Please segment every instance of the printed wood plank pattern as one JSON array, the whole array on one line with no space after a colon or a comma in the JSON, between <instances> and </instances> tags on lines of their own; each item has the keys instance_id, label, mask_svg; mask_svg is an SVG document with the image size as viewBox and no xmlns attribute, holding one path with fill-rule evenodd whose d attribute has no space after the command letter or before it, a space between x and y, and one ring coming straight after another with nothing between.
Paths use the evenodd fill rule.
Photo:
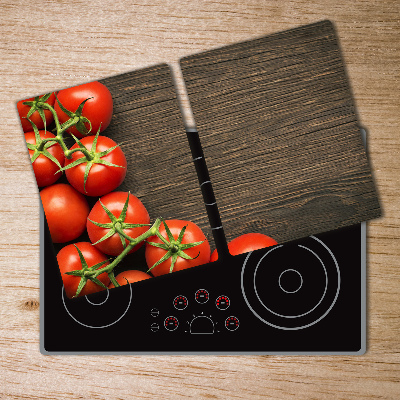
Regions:
<instances>
[{"instance_id":1,"label":"printed wood plank pattern","mask_svg":"<svg viewBox=\"0 0 400 400\"><path fill-rule=\"evenodd\" d=\"M114 111L111 123L107 130L107 135L120 144L126 156L128 164L127 175L119 190L130 191L140 199L146 207L153 221L160 216L166 219L176 219L189 220L199 225L212 244L212 234L192 158L169 66L165 64L157 65L101 80L109 89L113 96Z\"/></svg>"},{"instance_id":2,"label":"printed wood plank pattern","mask_svg":"<svg viewBox=\"0 0 400 400\"><path fill-rule=\"evenodd\" d=\"M329 21L323 21L269 36L216 49L181 59L181 66L196 124L199 132L227 239L249 232L265 233L282 242L350 225L380 216L380 207L359 130L353 101L333 26Z\"/></svg>"}]
</instances>

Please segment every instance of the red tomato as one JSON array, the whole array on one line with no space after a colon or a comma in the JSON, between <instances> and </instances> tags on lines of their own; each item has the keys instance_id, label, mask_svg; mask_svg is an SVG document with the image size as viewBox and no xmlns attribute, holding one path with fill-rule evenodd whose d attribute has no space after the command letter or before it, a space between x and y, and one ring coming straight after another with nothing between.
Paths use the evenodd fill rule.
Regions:
<instances>
[{"instance_id":1,"label":"red tomato","mask_svg":"<svg viewBox=\"0 0 400 400\"><path fill-rule=\"evenodd\" d=\"M87 162L84 162L74 167L65 170L67 179L72 186L80 192L89 196L101 196L106 194L117 188L123 181L126 175L127 168L127 162L124 154L119 146L99 159L118 166L110 166L95 162L99 155L93 155L95 158L89 173L84 187L84 179ZM94 149L97 153L104 152L117 145L112 139L104 136L98 136L97 140L96 149ZM95 136L89 136L79 140L90 152ZM66 158L65 163L66 167L77 159L84 157L82 152L78 151L73 153L71 159ZM71 149L79 148L77 142Z\"/></svg>"},{"instance_id":2,"label":"red tomato","mask_svg":"<svg viewBox=\"0 0 400 400\"><path fill-rule=\"evenodd\" d=\"M82 264L77 250L75 244L79 248L89 268L99 263L107 260L107 257L88 242L79 242L77 243L68 245L61 249L57 255L57 259L59 267L61 273L66 294L71 299L76 293L81 277L71 275L67 275L64 273L82 269ZM105 290L104 288L89 280L88 280L80 293L78 297ZM105 286L108 286L110 282L108 275L105 271L97 277ZM106 262L98 268L103 268L110 263Z\"/></svg>"},{"instance_id":3,"label":"red tomato","mask_svg":"<svg viewBox=\"0 0 400 400\"><path fill-rule=\"evenodd\" d=\"M74 188L67 184L58 183L47 187L41 190L40 194L44 210L52 239L53 243L64 243L76 239L85 231L86 225L86 220L90 210L86 199L81 193L77 192Z\"/></svg>"},{"instance_id":4,"label":"red tomato","mask_svg":"<svg viewBox=\"0 0 400 400\"><path fill-rule=\"evenodd\" d=\"M100 132L104 131L109 125L111 121L113 110L113 102L111 94L107 87L99 82L96 81L58 91L57 97L61 104L69 111L74 113L85 99L92 98L83 105L82 115L91 121L91 125L90 135L96 134L101 126ZM68 120L69 116L63 112L56 100L54 107L61 124ZM79 132L75 125L67 130L80 139L86 135ZM85 126L89 131L90 125L86 122Z\"/></svg>"},{"instance_id":5,"label":"red tomato","mask_svg":"<svg viewBox=\"0 0 400 400\"><path fill-rule=\"evenodd\" d=\"M228 243L228 247L229 253L233 256L268 247L278 244L275 240L265 235L258 233L249 233L240 236L234 239ZM218 253L215 249L213 253L212 253L210 261L213 262L218 259Z\"/></svg>"},{"instance_id":6,"label":"red tomato","mask_svg":"<svg viewBox=\"0 0 400 400\"><path fill-rule=\"evenodd\" d=\"M121 214L128 197L128 192L111 192L100 199L94 206L90 212L87 223L87 230L91 242L95 243L111 231L115 233L105 240L95 245L98 249L106 254L117 256L123 251L123 248L120 236L116 231L115 227L116 223L120 226L124 233L133 238L138 237L149 229L149 226L129 228L124 224L149 224L150 220L149 214L144 206L136 196L129 194L128 206L126 210L125 216ZM114 216L114 221L112 221L100 203L100 201ZM143 243L143 242L135 246L130 252L136 251ZM109 227L100 227L91 222L103 224L107 224ZM124 239L127 244L128 240Z\"/></svg>"},{"instance_id":7,"label":"red tomato","mask_svg":"<svg viewBox=\"0 0 400 400\"><path fill-rule=\"evenodd\" d=\"M117 275L116 278L117 282L122 286L123 285L129 284L151 278L152 277L144 272L137 270L127 270ZM110 282L109 288L115 288L115 286L111 283Z\"/></svg>"},{"instance_id":8,"label":"red tomato","mask_svg":"<svg viewBox=\"0 0 400 400\"><path fill-rule=\"evenodd\" d=\"M203 241L203 243L191 248L184 250L185 254L193 258L190 260L180 257L177 258L174 266L173 271L178 271L192 267L208 263L210 260L210 254L211 252L209 243L201 229L195 224L193 222L180 220L167 220L166 223L171 232L174 239L177 240L183 227L187 225L181 244L186 244ZM145 257L149 269L167 253L167 250L153 246L146 242ZM170 272L171 262L171 258L170 258L151 269L151 273L155 276L159 276ZM153 236L148 239L149 242L162 243L162 242L157 236ZM164 225L163 223L159 230L163 237L168 238Z\"/></svg>"},{"instance_id":9,"label":"red tomato","mask_svg":"<svg viewBox=\"0 0 400 400\"><path fill-rule=\"evenodd\" d=\"M42 187L50 185L57 181L62 176L62 172L56 173L60 169L57 164L43 154L40 154L32 164L38 186ZM64 153L61 147L58 143L55 143L46 149L50 154L56 158L62 167L64 166ZM36 143L35 133L33 132L25 132L25 138L26 142L35 145ZM41 139L54 138L55 136L48 131L40 130L39 133ZM28 149L31 159L34 153L34 150Z\"/></svg>"},{"instance_id":10,"label":"red tomato","mask_svg":"<svg viewBox=\"0 0 400 400\"><path fill-rule=\"evenodd\" d=\"M20 101L17 103L17 107L23 129L24 132L28 132L33 130L32 125L26 118L27 115L31 108L31 106L22 104L25 102L30 101L34 101L34 98L30 98L25 100ZM44 123L41 117L36 110L29 118L36 126L39 130L44 129ZM48 110L43 110L44 112L47 127L53 122L54 118L52 113ZM55 100L55 96L53 92L47 101L45 102L54 107Z\"/></svg>"}]
</instances>

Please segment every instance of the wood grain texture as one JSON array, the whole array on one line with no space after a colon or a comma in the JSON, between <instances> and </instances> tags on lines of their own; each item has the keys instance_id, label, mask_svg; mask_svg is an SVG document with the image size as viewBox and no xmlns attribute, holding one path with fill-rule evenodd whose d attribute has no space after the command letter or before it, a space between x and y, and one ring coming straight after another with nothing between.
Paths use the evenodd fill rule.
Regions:
<instances>
[{"instance_id":1,"label":"wood grain texture","mask_svg":"<svg viewBox=\"0 0 400 400\"><path fill-rule=\"evenodd\" d=\"M380 216L380 207L358 126L354 105L333 26L330 21L323 21L261 38L186 57L181 60L182 71L216 196L227 239L231 240L241 234L256 232L270 235L280 243L354 224Z\"/></svg>"},{"instance_id":2,"label":"wood grain texture","mask_svg":"<svg viewBox=\"0 0 400 400\"><path fill-rule=\"evenodd\" d=\"M42 5L27 7L27 2L4 0L0 4L0 150L0 172L1 176L0 203L1 220L0 231L0 399L174 399L184 398L207 399L398 399L400 368L400 286L399 265L400 210L399 160L400 48L399 1L361 0L356 2L319 0L278 2L254 0L243 2L227 1L125 1L45 1ZM25 304L39 299L39 197L27 156L15 106L17 100L40 93L118 74L164 62L175 63L180 57L241 41L254 38L328 18L335 22L361 123L369 129L369 155L385 216L370 223L368 230L368 351L364 357L317 357L239 356L203 357L45 356L39 354L39 310Z\"/></svg>"},{"instance_id":3,"label":"wood grain texture","mask_svg":"<svg viewBox=\"0 0 400 400\"><path fill-rule=\"evenodd\" d=\"M157 65L99 80L110 90L113 100L113 116L110 124L104 133L119 144L127 159L127 174L123 182L116 190L130 193L141 200L149 214L151 223L157 218L189 220L197 224L205 234L213 251L215 247L214 241L192 157L170 67L166 63ZM134 268L147 272L148 268L144 255L144 246L138 251L125 257L115 270L116 274L124 270ZM80 237L68 243L54 244L56 254L67 244L90 240L85 230ZM90 207L98 200L94 197L87 197ZM64 175L58 182L68 183ZM72 144L73 140L66 140Z\"/></svg>"},{"instance_id":4,"label":"wood grain texture","mask_svg":"<svg viewBox=\"0 0 400 400\"><path fill-rule=\"evenodd\" d=\"M167 64L160 64L152 67L146 68L101 80L109 89L112 95L114 108L112 121L107 130L107 135L121 145L128 162L126 178L118 190L129 191L141 200L150 214L152 223L155 218L190 220L200 226L212 244L213 238L185 130L170 69Z\"/></svg>"}]
</instances>

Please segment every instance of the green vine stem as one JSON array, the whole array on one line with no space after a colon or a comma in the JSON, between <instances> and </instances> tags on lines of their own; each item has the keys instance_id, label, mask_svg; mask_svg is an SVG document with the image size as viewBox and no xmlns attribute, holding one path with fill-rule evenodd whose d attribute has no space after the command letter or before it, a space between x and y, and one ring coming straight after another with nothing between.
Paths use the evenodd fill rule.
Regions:
<instances>
[{"instance_id":1,"label":"green vine stem","mask_svg":"<svg viewBox=\"0 0 400 400\"><path fill-rule=\"evenodd\" d=\"M86 192L86 188L85 188L89 173L91 169L94 164L102 164L108 166L119 168L126 168L112 163L102 158L106 156L120 145L116 145L107 149L107 150L101 152L97 151L97 143L101 128L99 126L99 129L93 140L92 145L90 150L86 148L86 146L82 144L82 142L72 134L71 135L74 139L78 147L74 149L71 149L64 153L67 158L72 157L72 153L79 152L83 153L83 157L77 159L59 170L61 172L74 167L83 163L86 163L83 186Z\"/></svg>"},{"instance_id":2,"label":"green vine stem","mask_svg":"<svg viewBox=\"0 0 400 400\"><path fill-rule=\"evenodd\" d=\"M151 227L145 232L141 235L136 238L132 238L127 235L121 230L123 236L129 240L129 243L126 247L111 263L106 266L99 269L90 269L84 268L84 269L66 272L67 275L71 275L81 277L81 280L78 286L78 289L74 297L77 297L83 288L87 281L87 280L91 280L97 283L98 281L97 277L103 273L107 273L111 281L115 287L120 287L120 284L115 279L113 271L117 265L121 262L130 251L134 247L138 244L144 241L148 238L155 235L159 237L163 235L159 232L159 228L162 222L162 218L157 218Z\"/></svg>"},{"instance_id":3,"label":"green vine stem","mask_svg":"<svg viewBox=\"0 0 400 400\"><path fill-rule=\"evenodd\" d=\"M194 259L182 251L196 246L204 242L198 242L183 244L181 242L183 238L186 227L183 228L177 240L174 239L168 227L162 218L157 218L151 227L141 235L136 238L132 238L126 234L123 230L118 227L116 229L118 233L129 241L129 243L119 255L109 264L101 268L96 269L96 267L86 268L84 267L85 261L82 262L82 269L66 272L66 274L76 276L81 278L77 291L74 297L77 297L85 285L87 280L91 280L95 283L103 287L105 286L96 278L102 274L107 273L111 281L115 287L120 287L120 285L116 280L114 274L114 269L125 257L130 251L134 247L138 244L144 241L153 246L160 247L166 250L166 254L155 264L149 269L149 271L162 262L171 257L172 258L170 272L171 273L177 258L180 257L187 259ZM163 223L166 229L169 241L160 233L159 229L162 223ZM149 237L153 237L156 236L164 243L160 244L146 241Z\"/></svg>"},{"instance_id":4,"label":"green vine stem","mask_svg":"<svg viewBox=\"0 0 400 400\"><path fill-rule=\"evenodd\" d=\"M73 154L78 151L84 154L84 158L80 158L68 166L63 168L55 161L62 171L84 162L88 163L85 173L85 183L91 165L95 163L102 163L107 165L116 166L100 159L119 145L110 148L105 152L96 153L96 144L100 129L95 136L91 150L87 149L73 134L72 136L79 147L72 150L68 149L64 141L63 134L70 128L76 125L79 131L86 135L91 131L92 126L90 121L86 117L82 116L82 112L84 105L90 98L85 99L79 106L75 112L69 111L61 104L56 95L56 99L62 111L66 113L70 118L61 125L56 112L51 105L45 102L51 94L47 94L35 100L35 102L24 102L24 104L33 106L27 118L32 125L35 135L37 141L36 145L28 145L29 148L37 153L36 158L40 153L52 159L46 150L50 145L55 143L59 144L63 150L65 158L71 159ZM170 270L171 273L178 256L187 259L193 259L183 251L200 244L203 242L197 242L185 244L181 243L186 227L182 229L177 240L174 239L168 227L162 218L157 218L151 227L141 235L136 238L132 238L125 233L121 224L117 222L113 225L115 229L115 233L118 233L122 240L127 239L128 243L117 257L107 265L103 267L104 262L96 265L89 268L80 250L76 247L82 263L82 269L68 272L66 274L82 278L81 279L74 297L78 296L86 284L89 279L96 284L106 288L97 277L103 273L107 273L110 280L116 288L120 286L114 275L114 269L125 257L133 248L150 237L156 236L160 239L162 243L146 242L153 246L162 248L167 252L159 261L150 268L148 272L161 263L169 258L172 258ZM46 123L43 111L45 109L49 110L53 114L55 125L55 137L40 139L38 129L28 117L37 109L45 124L46 130ZM168 240L158 231L163 222L168 236ZM89 125L89 131L85 125L87 122ZM34 162L35 158L31 160Z\"/></svg>"},{"instance_id":5,"label":"green vine stem","mask_svg":"<svg viewBox=\"0 0 400 400\"><path fill-rule=\"evenodd\" d=\"M57 97L56 96L56 100L60 106L63 111L67 113L70 118L64 123L60 124L57 114L54 108L49 104L45 102L40 101L35 103L36 110L39 106L41 111L42 110L46 109L50 111L53 116L56 128L56 133L54 138L43 139L37 148L38 151L42 151L47 142L55 142L59 144L63 150L65 157L69 159L72 157L72 153L65 144L63 135L65 131L74 126L79 124L82 125L85 123L89 123L89 129L84 133L88 134L91 130L91 125L90 121L86 118L82 116L82 112L84 104L92 98L87 98L80 104L78 108L74 113L66 109L62 106ZM32 102L24 102L23 104L31 105ZM49 96L49 94L42 97L45 98ZM45 124L44 114L42 117ZM28 119L33 126L33 122Z\"/></svg>"}]
</instances>

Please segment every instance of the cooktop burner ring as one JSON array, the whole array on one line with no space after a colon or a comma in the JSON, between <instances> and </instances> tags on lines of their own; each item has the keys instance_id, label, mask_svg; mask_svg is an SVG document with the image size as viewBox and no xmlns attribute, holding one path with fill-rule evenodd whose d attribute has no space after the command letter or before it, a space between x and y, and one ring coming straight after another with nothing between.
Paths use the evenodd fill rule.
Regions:
<instances>
[{"instance_id":1,"label":"cooktop burner ring","mask_svg":"<svg viewBox=\"0 0 400 400\"><path fill-rule=\"evenodd\" d=\"M123 311L121 315L116 317L116 319L108 323L101 325L92 325L85 323L81 321L73 315L73 313L67 306L64 294L65 290L63 285L62 287L62 294L61 294L63 306L70 317L76 322L84 327L97 329L102 328L107 328L119 322L127 313L131 305L132 299L132 289L131 285L128 285L130 290L128 303L126 307ZM107 290L107 294L106 299L99 303L95 303L90 301L86 298L86 302L83 307L87 306L87 307L97 311L101 313L101 306L106 305L111 298L109 294L109 290ZM77 306L76 300L75 302L70 304ZM110 315L107 313L103 313L103 315ZM80 303L79 306L83 306Z\"/></svg>"},{"instance_id":2,"label":"cooktop burner ring","mask_svg":"<svg viewBox=\"0 0 400 400\"><path fill-rule=\"evenodd\" d=\"M319 256L313 251L307 247L300 245L296 245L300 248L305 249L312 253L316 257L323 268L325 276L325 287L322 295L318 302L309 310L300 314L293 315L289 315L281 314L273 310L266 305L265 304L258 293L256 281L257 277L257 272L261 264L268 255L273 251L279 249L284 246L282 245L271 248L266 254L265 253L258 262L254 274L253 283L254 291L260 303L266 309L271 313L279 317L286 318L298 318L306 315L312 312L320 305L324 298L326 294L328 285L328 276L326 268L323 262ZM285 269L279 276L278 281L279 287L285 292L289 294L295 293L299 291L303 285L303 278L300 272L292 268ZM288 291L282 288L281 283L281 278L283 274L289 271L293 271L299 275L301 279L301 285L294 291Z\"/></svg>"},{"instance_id":3,"label":"cooktop burner ring","mask_svg":"<svg viewBox=\"0 0 400 400\"><path fill-rule=\"evenodd\" d=\"M294 269L290 268L288 268L279 275L278 282L280 289L287 293L294 293L298 292L301 288L303 284L303 278L301 274L301 273ZM294 272L300 279L300 283L297 288L296 288L292 290L286 289L282 286L287 286L284 284L282 285L282 280L284 279L284 275L288 276L286 275L289 273L293 276L292 272Z\"/></svg>"},{"instance_id":4,"label":"cooktop burner ring","mask_svg":"<svg viewBox=\"0 0 400 400\"><path fill-rule=\"evenodd\" d=\"M286 257L280 266L273 262L273 270L264 268L263 276L259 277L262 265L273 252L284 250L284 245L275 246L267 250L258 261L250 259L253 252L249 253L244 261L241 273L241 288L244 300L252 313L262 322L275 328L286 330L295 330L307 328L322 320L332 309L338 297L340 289L340 270L336 259L329 247L321 240L314 236L309 236L307 245L295 244L287 244L289 252L284 253ZM296 304L296 296L306 295L313 301L312 308L296 314L284 313L271 309L262 297L267 291L264 286L266 275L269 279L268 285L275 285L283 295L290 307L290 299ZM287 266L289 255L292 249L300 250L300 254L308 255L317 262L312 264L305 262L302 266L302 260L294 258L299 267L293 267L293 261ZM291 274L291 278L297 280L292 286L294 290L286 290L282 285L282 280L285 273ZM309 291L310 285L314 284L315 266L319 265L319 278L315 279L316 283L315 293ZM257 279L263 284L263 292L259 292L257 285ZM304 271L309 275L304 278ZM278 252L274 257L279 257Z\"/></svg>"},{"instance_id":5,"label":"cooktop burner ring","mask_svg":"<svg viewBox=\"0 0 400 400\"><path fill-rule=\"evenodd\" d=\"M98 303L92 302L86 295L85 297L86 301L90 304L95 306L99 306L105 304L109 298L109 290L107 287L106 292L106 298L102 301Z\"/></svg>"}]
</instances>

